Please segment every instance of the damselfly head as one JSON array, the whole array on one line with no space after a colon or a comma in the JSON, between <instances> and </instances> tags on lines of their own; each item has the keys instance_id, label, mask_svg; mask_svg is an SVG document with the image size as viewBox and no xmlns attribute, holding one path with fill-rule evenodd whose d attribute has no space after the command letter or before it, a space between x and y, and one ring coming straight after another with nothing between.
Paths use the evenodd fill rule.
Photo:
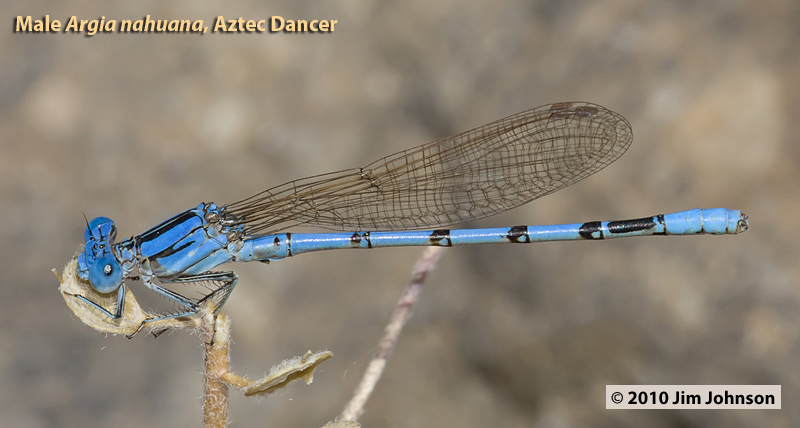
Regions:
<instances>
[{"instance_id":1,"label":"damselfly head","mask_svg":"<svg viewBox=\"0 0 800 428\"><path fill-rule=\"evenodd\" d=\"M112 251L112 246L117 234L117 230L113 221L106 217L97 217L87 223L85 234L85 247L78 257L78 275L83 281L88 281L97 292L104 293L114 292L121 285L123 276L121 267Z\"/></svg>"}]
</instances>

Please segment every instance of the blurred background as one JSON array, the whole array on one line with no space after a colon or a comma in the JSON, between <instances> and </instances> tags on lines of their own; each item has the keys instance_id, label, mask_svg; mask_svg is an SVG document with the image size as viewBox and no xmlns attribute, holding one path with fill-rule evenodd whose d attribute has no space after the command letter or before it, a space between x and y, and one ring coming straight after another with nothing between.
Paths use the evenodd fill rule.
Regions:
<instances>
[{"instance_id":1,"label":"blurred background","mask_svg":"<svg viewBox=\"0 0 800 428\"><path fill-rule=\"evenodd\" d=\"M739 236L658 237L608 241L449 249L426 283L422 298L361 421L365 427L604 427L799 426L800 410L792 405L800 387L798 240L790 225L800 216L800 3L791 0L678 2L605 1L591 2L535 1L237 1L208 5L186 0L117 3L69 0L6 4L0 41L0 197L2 201L0 293L0 410L4 426L194 427L200 425L201 338L183 332L134 338L104 337L82 324L63 303L50 268L61 269L83 243L84 219L104 215L116 220L121 238L134 235L199 202L229 203L291 179L367 164L377 158L549 102L579 100L595 102L626 115L635 130L634 145L619 161L590 179L511 212L464 226L483 227L632 218L699 207L727 207L745 210L751 217L751 231ZM352 394L421 249L388 249L369 252L323 252L274 263L235 265L240 281L226 307L233 320L232 366L237 373L257 377L283 359L313 350L330 349L335 357L323 364L311 386L299 384L269 398L253 399L231 392L231 426L319 427L336 416ZM157 19L250 19L337 19L334 34L97 34L14 34L15 16L46 16L56 19ZM784 410L605 411L606 384L782 384ZM140 299L148 290L133 288Z\"/></svg>"}]
</instances>

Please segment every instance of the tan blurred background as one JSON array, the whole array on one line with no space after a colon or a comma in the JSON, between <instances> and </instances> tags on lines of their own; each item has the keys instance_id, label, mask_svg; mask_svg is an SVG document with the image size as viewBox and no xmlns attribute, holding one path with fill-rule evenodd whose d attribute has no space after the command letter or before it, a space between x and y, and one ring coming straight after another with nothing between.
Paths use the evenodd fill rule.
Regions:
<instances>
[{"instance_id":1,"label":"tan blurred background","mask_svg":"<svg viewBox=\"0 0 800 428\"><path fill-rule=\"evenodd\" d=\"M425 287L421 301L362 420L365 427L609 427L798 426L800 300L797 223L800 213L800 3L791 0L752 2L522 1L240 1L202 5L192 1L111 3L91 0L5 3L0 52L0 197L2 201L0 295L0 412L3 426L194 427L200 425L201 365L199 337L180 332L161 336L103 337L79 322L65 306L50 268L62 268L83 241L84 217L111 216L125 238L202 201L231 202L291 179L365 164L379 157L549 102L572 100L594 101L625 115L633 125L636 140L628 153L608 169L570 188L516 210L469 226L541 224L635 217L699 207L736 207L750 214L751 230L742 236L647 238L613 241L460 248L447 251ZM278 263L236 265L241 280L227 307L234 323L233 367L240 373L258 377L273 364L311 349L334 351L310 387L300 384L267 399L249 399L232 392L231 426L318 427L337 415L351 394L421 250L389 249L370 252L331 252L306 255ZM325 35L253 34L249 35L13 34L15 15L56 18L163 19L265 18L338 19L335 33ZM782 384L784 403L781 411L606 411L604 401L605 384Z\"/></svg>"}]
</instances>

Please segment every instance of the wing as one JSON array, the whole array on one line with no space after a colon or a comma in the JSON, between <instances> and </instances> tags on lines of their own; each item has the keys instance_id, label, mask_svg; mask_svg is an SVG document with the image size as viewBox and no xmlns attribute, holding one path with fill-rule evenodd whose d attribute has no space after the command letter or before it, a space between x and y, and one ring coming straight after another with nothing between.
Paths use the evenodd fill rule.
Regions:
<instances>
[{"instance_id":1,"label":"wing","mask_svg":"<svg viewBox=\"0 0 800 428\"><path fill-rule=\"evenodd\" d=\"M281 232L293 226L306 225L338 230L395 230L432 229L489 216L514 208L573 184L600 170L620 157L632 143L632 129L624 117L599 105L575 102L563 102L543 106L507 117L472 130L385 157L364 167L314 176L285 183L223 208L225 221L240 225L249 236Z\"/></svg>"}]
</instances>

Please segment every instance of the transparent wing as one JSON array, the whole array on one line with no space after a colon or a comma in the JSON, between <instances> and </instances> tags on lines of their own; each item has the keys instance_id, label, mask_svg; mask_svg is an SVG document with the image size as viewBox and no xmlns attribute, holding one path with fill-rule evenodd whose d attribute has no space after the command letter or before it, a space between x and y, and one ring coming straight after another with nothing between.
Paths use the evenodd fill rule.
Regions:
<instances>
[{"instance_id":1,"label":"transparent wing","mask_svg":"<svg viewBox=\"0 0 800 428\"><path fill-rule=\"evenodd\" d=\"M575 102L563 102L543 106L507 117L472 130L385 157L364 167L309 177L285 183L224 207L225 221L242 226L248 235L277 233L299 224L339 230L395 230L432 229L489 216L514 208L575 183L600 170L620 157L632 143L632 129L624 117L599 105Z\"/></svg>"}]
</instances>

